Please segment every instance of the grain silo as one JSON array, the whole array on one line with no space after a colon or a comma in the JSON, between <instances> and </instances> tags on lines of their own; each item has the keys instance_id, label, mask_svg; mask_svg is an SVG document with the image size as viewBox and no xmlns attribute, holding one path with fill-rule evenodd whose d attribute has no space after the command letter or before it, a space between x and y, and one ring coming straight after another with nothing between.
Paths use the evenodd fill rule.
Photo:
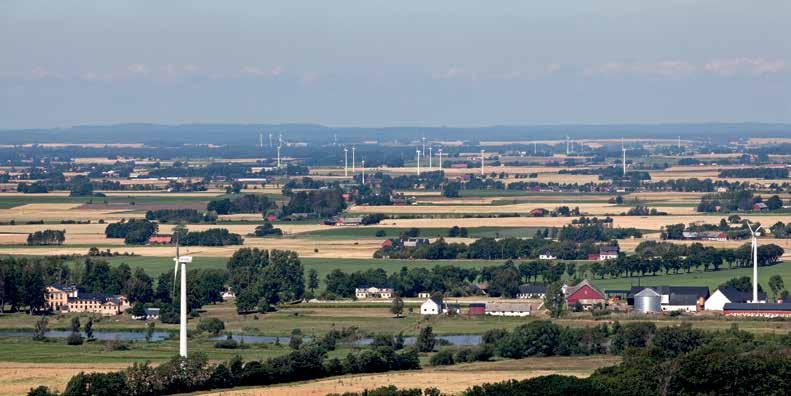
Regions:
<instances>
[{"instance_id":1,"label":"grain silo","mask_svg":"<svg viewBox=\"0 0 791 396\"><path fill-rule=\"evenodd\" d=\"M651 288L646 288L634 295L634 311L642 313L654 313L661 312L661 295Z\"/></svg>"}]
</instances>

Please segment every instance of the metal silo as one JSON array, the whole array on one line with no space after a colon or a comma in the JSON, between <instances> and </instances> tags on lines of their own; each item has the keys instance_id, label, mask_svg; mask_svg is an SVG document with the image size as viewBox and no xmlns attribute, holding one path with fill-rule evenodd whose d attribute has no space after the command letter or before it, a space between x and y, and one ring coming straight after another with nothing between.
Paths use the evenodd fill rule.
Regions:
<instances>
[{"instance_id":1,"label":"metal silo","mask_svg":"<svg viewBox=\"0 0 791 396\"><path fill-rule=\"evenodd\" d=\"M654 313L661 312L661 295L651 288L646 288L634 295L634 311L642 313Z\"/></svg>"}]
</instances>

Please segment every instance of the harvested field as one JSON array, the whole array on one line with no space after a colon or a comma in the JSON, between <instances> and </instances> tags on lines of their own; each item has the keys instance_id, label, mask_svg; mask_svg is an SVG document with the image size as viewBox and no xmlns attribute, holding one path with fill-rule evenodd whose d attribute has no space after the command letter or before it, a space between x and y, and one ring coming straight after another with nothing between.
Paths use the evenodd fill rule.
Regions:
<instances>
[{"instance_id":1,"label":"harvested field","mask_svg":"<svg viewBox=\"0 0 791 396\"><path fill-rule=\"evenodd\" d=\"M246 238L243 247L255 247L263 249L295 250L301 257L318 258L371 258L373 254L381 245L381 240L375 239L362 239L337 241L329 240L278 238ZM60 246L0 248L0 254L37 255L60 255L85 254L87 249L83 247L71 247L67 245ZM141 256L153 256L168 257L174 253L174 246L123 246L121 241L118 246L110 249L114 252L135 254ZM229 257L242 246L232 246L212 247L194 246L181 248L182 254L206 257ZM114 240L103 239L104 244Z\"/></svg>"},{"instance_id":2,"label":"harvested field","mask_svg":"<svg viewBox=\"0 0 791 396\"><path fill-rule=\"evenodd\" d=\"M571 223L574 218L570 217L502 217L480 218L434 218L427 217L411 219L387 219L376 227L413 227L420 228L443 227L451 227L455 225L462 227L558 227ZM669 215L667 216L612 216L615 227L632 227L650 230L658 230L662 227L671 224L698 222L716 224L728 215L710 215L676 216ZM785 215L757 215L741 214L742 218L770 225L780 221L787 222L791 220L791 216Z\"/></svg>"},{"instance_id":3,"label":"harvested field","mask_svg":"<svg viewBox=\"0 0 791 396\"><path fill-rule=\"evenodd\" d=\"M472 386L488 382L497 382L512 379L525 379L545 375L556 374L587 377L597 368L615 365L621 361L619 357L605 355L592 357L554 357L474 363L443 367L428 368L417 371L407 371L388 373L345 376L288 385L277 385L268 387L226 391L210 394L232 396L265 394L270 395L325 395L329 393L339 393L357 391L395 384L400 388L418 388L437 387L444 393L452 394L461 392Z\"/></svg>"},{"instance_id":4,"label":"harvested field","mask_svg":"<svg viewBox=\"0 0 791 396\"><path fill-rule=\"evenodd\" d=\"M26 394L33 386L44 385L58 391L63 391L70 378L80 372L106 372L126 368L128 364L118 363L86 364L75 363L63 364L31 363L18 363L0 362L0 395L19 395Z\"/></svg>"},{"instance_id":5,"label":"harvested field","mask_svg":"<svg viewBox=\"0 0 791 396\"><path fill-rule=\"evenodd\" d=\"M548 203L521 203L519 204L493 205L446 205L376 206L354 206L349 209L349 213L373 213L396 214L444 214L487 213L491 214L504 213L529 213L532 209L542 208L551 210L560 205ZM628 211L628 207L605 203L564 203L571 208L579 207L581 213L589 215L613 215ZM695 208L690 206L669 206L660 208L662 211L672 214L695 214Z\"/></svg>"}]
</instances>

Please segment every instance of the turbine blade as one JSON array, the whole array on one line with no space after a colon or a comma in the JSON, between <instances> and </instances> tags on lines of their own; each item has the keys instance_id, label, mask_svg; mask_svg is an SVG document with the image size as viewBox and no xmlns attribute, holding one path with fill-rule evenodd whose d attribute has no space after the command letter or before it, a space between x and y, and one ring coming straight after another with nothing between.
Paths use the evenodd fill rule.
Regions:
<instances>
[{"instance_id":1,"label":"turbine blade","mask_svg":"<svg viewBox=\"0 0 791 396\"><path fill-rule=\"evenodd\" d=\"M177 278L179 264L178 260L175 260L174 274L173 289L173 293L175 294L176 287L178 276Z\"/></svg>"}]
</instances>

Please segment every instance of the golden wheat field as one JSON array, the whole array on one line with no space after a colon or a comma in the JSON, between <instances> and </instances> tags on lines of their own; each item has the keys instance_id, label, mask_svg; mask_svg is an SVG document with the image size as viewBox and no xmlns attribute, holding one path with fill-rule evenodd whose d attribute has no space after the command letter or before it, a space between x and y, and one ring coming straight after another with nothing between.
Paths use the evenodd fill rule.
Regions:
<instances>
[{"instance_id":1,"label":"golden wheat field","mask_svg":"<svg viewBox=\"0 0 791 396\"><path fill-rule=\"evenodd\" d=\"M56 364L40 363L22 363L0 362L0 395L25 395L31 388L41 385L47 386L61 392L71 377L83 371L88 372L107 372L125 368L129 364L119 363L85 364L81 363Z\"/></svg>"},{"instance_id":2,"label":"golden wheat field","mask_svg":"<svg viewBox=\"0 0 791 396\"><path fill-rule=\"evenodd\" d=\"M216 392L208 394L220 396L267 395L283 396L292 395L325 395L329 393L357 392L384 386L394 385L400 388L422 388L435 387L448 394L457 394L472 386L484 383L498 382L513 379L521 380L544 375L556 374L583 377L589 376L595 369L618 364L621 358L614 356L599 356L595 357L553 357L464 364L452 366L428 368L422 370L346 376L305 382L294 384Z\"/></svg>"}]
</instances>

